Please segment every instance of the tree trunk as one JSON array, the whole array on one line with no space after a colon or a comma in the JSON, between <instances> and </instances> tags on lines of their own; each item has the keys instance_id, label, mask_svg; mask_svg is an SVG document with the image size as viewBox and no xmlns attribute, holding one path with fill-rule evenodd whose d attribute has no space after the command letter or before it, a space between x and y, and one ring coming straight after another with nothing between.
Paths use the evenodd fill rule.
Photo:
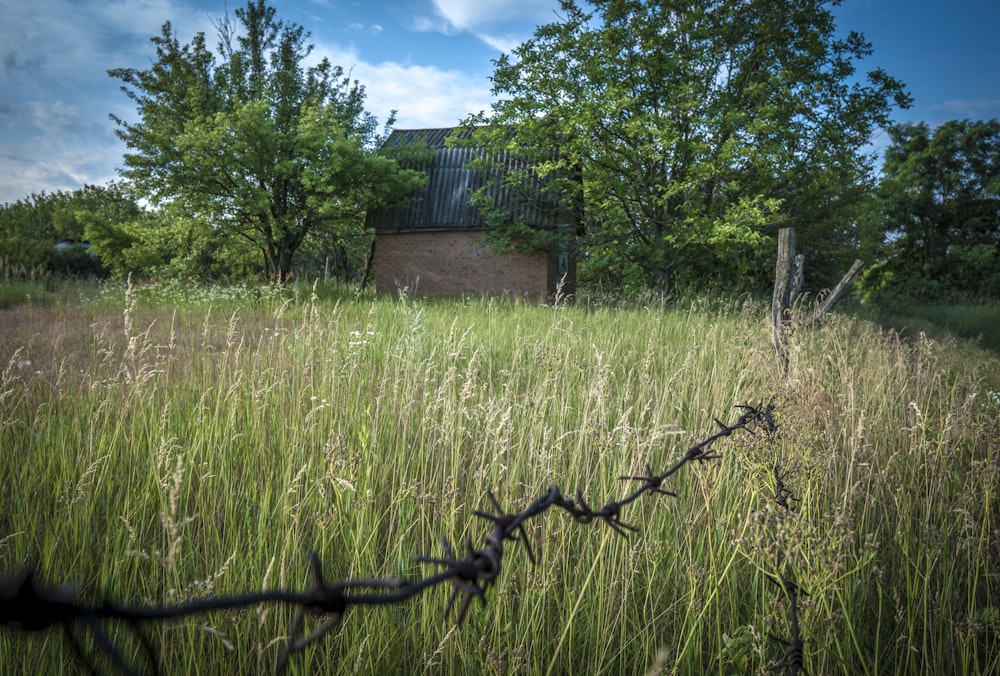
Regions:
<instances>
[{"instance_id":1,"label":"tree trunk","mask_svg":"<svg viewBox=\"0 0 1000 676\"><path fill-rule=\"evenodd\" d=\"M359 290L364 291L366 287L373 264L375 251L375 239L373 238L367 255Z\"/></svg>"},{"instance_id":2,"label":"tree trunk","mask_svg":"<svg viewBox=\"0 0 1000 676\"><path fill-rule=\"evenodd\" d=\"M293 260L294 251L284 246L280 246L277 254L276 267L276 277L275 281L282 283L294 279Z\"/></svg>"}]
</instances>

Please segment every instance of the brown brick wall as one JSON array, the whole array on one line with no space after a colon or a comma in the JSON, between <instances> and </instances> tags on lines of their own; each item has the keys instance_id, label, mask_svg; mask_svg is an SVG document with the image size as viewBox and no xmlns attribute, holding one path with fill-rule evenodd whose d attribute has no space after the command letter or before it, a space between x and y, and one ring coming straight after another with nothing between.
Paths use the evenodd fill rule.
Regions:
<instances>
[{"instance_id":1,"label":"brown brick wall","mask_svg":"<svg viewBox=\"0 0 1000 676\"><path fill-rule=\"evenodd\" d=\"M555 261L545 254L518 254L500 255L476 243L483 234L478 232L413 232L415 233L377 234L374 259L376 290L381 293L396 293L405 286L412 296L465 295L515 296L533 300L543 300L551 294L549 280L554 277Z\"/></svg>"}]
</instances>

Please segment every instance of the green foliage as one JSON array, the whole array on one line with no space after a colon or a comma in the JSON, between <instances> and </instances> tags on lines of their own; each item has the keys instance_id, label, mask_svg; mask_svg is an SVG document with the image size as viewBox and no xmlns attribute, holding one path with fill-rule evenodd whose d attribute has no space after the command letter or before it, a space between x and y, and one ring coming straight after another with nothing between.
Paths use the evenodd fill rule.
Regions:
<instances>
[{"instance_id":1,"label":"green foliage","mask_svg":"<svg viewBox=\"0 0 1000 676\"><path fill-rule=\"evenodd\" d=\"M85 219L85 235L92 248L115 278L124 279L130 274L151 278L169 278L206 281L226 279L246 279L260 272L259 250L246 240L227 236L224 231L212 227L206 219L187 215L182 207L174 202L154 211L146 212L129 221L112 224L97 220Z\"/></svg>"},{"instance_id":2,"label":"green foliage","mask_svg":"<svg viewBox=\"0 0 1000 676\"><path fill-rule=\"evenodd\" d=\"M0 210L0 244L6 265L21 266L29 268L45 264L57 240L53 218L55 196L49 196L44 193L20 200L12 204L5 204Z\"/></svg>"},{"instance_id":3,"label":"green foliage","mask_svg":"<svg viewBox=\"0 0 1000 676\"><path fill-rule=\"evenodd\" d=\"M902 84L877 69L861 83L854 63L872 52L860 34L836 37L833 16L821 0L724 3L700 0L681 6L638 0L595 0L586 7L575 0L563 0L560 20L538 28L532 38L495 62L493 113L469 117L467 125L479 128L468 141L536 160L541 148L557 155L536 165L535 173L586 229L581 246L581 277L661 288L714 281L737 287L768 280L772 266L768 244L778 224L798 226L818 284L836 280L855 240L852 224L872 163L862 151L873 129L887 123L891 104L909 105ZM503 242L509 226L499 226L494 236Z\"/></svg>"},{"instance_id":4,"label":"green foliage","mask_svg":"<svg viewBox=\"0 0 1000 676\"><path fill-rule=\"evenodd\" d=\"M876 208L868 225L869 245L882 256L880 264L866 275L863 285L870 296L902 296L920 300L950 300L958 298L1000 298L1000 179L1000 121L970 121L950 121L932 130L925 123L897 125L888 130L892 143L886 153Z\"/></svg>"},{"instance_id":5,"label":"green foliage","mask_svg":"<svg viewBox=\"0 0 1000 676\"><path fill-rule=\"evenodd\" d=\"M375 118L364 111L365 89L325 59L313 66L304 65L312 50L302 27L276 20L276 9L256 0L235 11L236 22L225 16L216 23L219 33L218 62L200 33L188 44L181 45L168 22L154 41L158 58L150 69L120 68L108 72L124 83L123 90L137 105L140 121L132 124L114 116L118 136L128 145L124 172L157 206L171 205L175 212L208 223L227 239L245 239L257 253L266 275L283 276L293 272L294 256L310 238L342 240L360 234L366 209L405 195L419 176L375 152L381 141ZM184 255L197 259L206 252L204 247Z\"/></svg>"},{"instance_id":6,"label":"green foliage","mask_svg":"<svg viewBox=\"0 0 1000 676\"><path fill-rule=\"evenodd\" d=\"M49 273L66 276L93 276L105 274L101 263L86 246L88 239L87 228L114 230L129 221L139 217L142 213L125 184L113 183L106 186L87 186L71 192L62 191L31 196L0 208L0 248L4 249L7 265L21 265L27 268L42 267ZM56 249L56 244L61 242L63 246Z\"/></svg>"}]
</instances>

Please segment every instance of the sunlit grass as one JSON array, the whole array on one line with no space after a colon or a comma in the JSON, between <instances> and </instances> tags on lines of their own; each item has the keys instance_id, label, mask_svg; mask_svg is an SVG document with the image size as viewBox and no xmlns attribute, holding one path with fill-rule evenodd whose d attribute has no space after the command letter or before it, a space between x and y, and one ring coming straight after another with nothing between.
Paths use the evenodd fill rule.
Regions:
<instances>
[{"instance_id":1,"label":"sunlit grass","mask_svg":"<svg viewBox=\"0 0 1000 676\"><path fill-rule=\"evenodd\" d=\"M792 575L806 592L799 607L809 673L987 673L999 667L998 497L1000 383L997 359L968 346L884 334L868 323L836 317L822 328L794 333L789 377L777 378L764 310L751 304L552 308L489 300L430 301L333 294L322 301L307 288L214 290L108 285L98 298L60 307L19 306L2 311L0 337L0 491L0 570L13 571L34 560L47 580L75 584L84 600L158 604L270 588L303 588L310 584L309 554L316 551L329 578L420 577L437 570L412 558L441 554L440 538L481 543L489 525L471 512L488 509L487 488L513 513L555 484L600 506L634 488L617 477L664 469L722 421L736 419L735 404L774 400L781 429L776 437L737 435L716 445L722 459L685 468L668 487L678 496L642 499L622 516L642 531L626 541L598 523L583 526L556 512L525 524L538 564L512 542L485 608L474 603L462 628L442 616L451 588L438 588L398 607L351 608L337 630L291 660L293 673L702 673L752 673L780 660L785 648L768 636L789 637L787 604L768 576ZM293 610L273 605L146 627L167 673L272 671ZM0 632L0 663L54 673L73 665L71 648L54 633L29 635ZM776 466L794 497L791 513L774 504ZM123 627L111 628L129 658L139 661L139 642Z\"/></svg>"}]
</instances>

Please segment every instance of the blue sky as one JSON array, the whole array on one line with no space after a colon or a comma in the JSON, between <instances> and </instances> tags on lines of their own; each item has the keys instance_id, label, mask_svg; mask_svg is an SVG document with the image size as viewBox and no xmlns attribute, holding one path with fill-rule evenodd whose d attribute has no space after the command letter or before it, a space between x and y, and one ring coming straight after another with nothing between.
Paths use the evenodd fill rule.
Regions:
<instances>
[{"instance_id":1,"label":"blue sky","mask_svg":"<svg viewBox=\"0 0 1000 676\"><path fill-rule=\"evenodd\" d=\"M67 190L115 179L124 148L114 135L109 112L133 120L135 110L106 70L121 67L147 68L155 52L148 39L169 19L184 43L203 30L214 47L216 33L211 20L226 12L226 0L0 0L0 203L9 203L33 193ZM398 110L397 128L450 127L470 113L489 109L492 60L530 36L535 26L555 19L558 0L272 0L279 17L302 25L311 32L316 54L344 67L367 88L367 108L383 121L392 109ZM859 65L866 71L878 66L905 82L915 100L912 109L896 112L896 121L924 121L933 125L952 119L1000 119L1000 0L847 0L835 10L839 31L857 30L873 43L874 54ZM243 0L228 0L229 11L245 4Z\"/></svg>"}]
</instances>

